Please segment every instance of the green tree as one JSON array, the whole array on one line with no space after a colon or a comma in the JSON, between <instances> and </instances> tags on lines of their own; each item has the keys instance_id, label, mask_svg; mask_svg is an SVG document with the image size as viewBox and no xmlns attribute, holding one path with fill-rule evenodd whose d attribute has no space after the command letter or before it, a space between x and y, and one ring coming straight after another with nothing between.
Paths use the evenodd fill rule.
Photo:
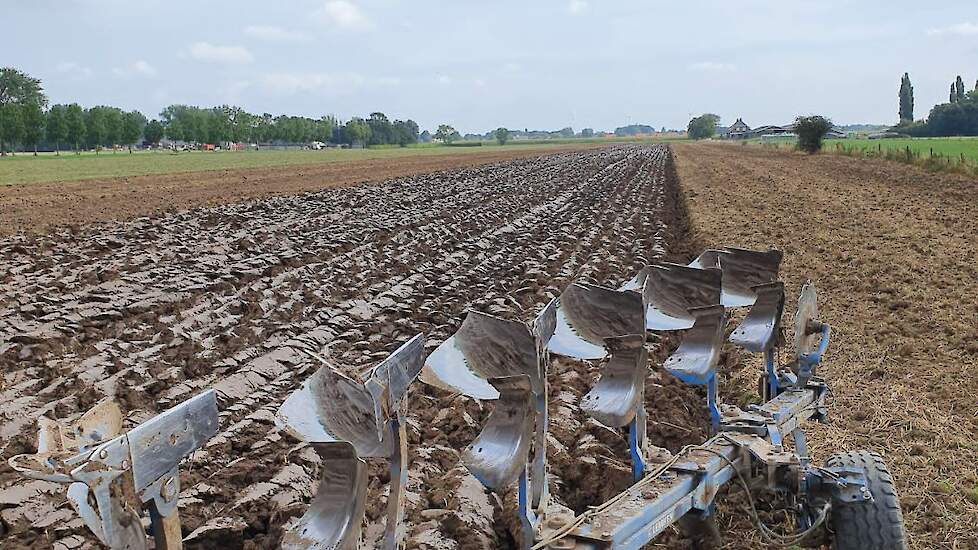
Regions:
<instances>
[{"instance_id":1,"label":"green tree","mask_svg":"<svg viewBox=\"0 0 978 550\"><path fill-rule=\"evenodd\" d=\"M366 122L370 128L369 144L374 145L391 144L397 142L394 133L393 125L385 114L381 112L375 112L370 114Z\"/></svg>"},{"instance_id":2,"label":"green tree","mask_svg":"<svg viewBox=\"0 0 978 550\"><path fill-rule=\"evenodd\" d=\"M581 130L581 137L584 138L593 138L594 134L594 130L591 128L585 128Z\"/></svg>"},{"instance_id":3,"label":"green tree","mask_svg":"<svg viewBox=\"0 0 978 550\"><path fill-rule=\"evenodd\" d=\"M964 100L935 106L930 112L926 125L921 134L937 137L956 136L973 136L978 135L978 99L967 98Z\"/></svg>"},{"instance_id":4,"label":"green tree","mask_svg":"<svg viewBox=\"0 0 978 550\"><path fill-rule=\"evenodd\" d=\"M957 100L956 87L955 83L952 83L950 89L949 103L955 103Z\"/></svg>"},{"instance_id":5,"label":"green tree","mask_svg":"<svg viewBox=\"0 0 978 550\"><path fill-rule=\"evenodd\" d=\"M7 150L13 154L16 143L20 141L23 131L22 111L18 105L11 103L0 104L0 154L5 155ZM8 148L4 149L4 144Z\"/></svg>"},{"instance_id":6,"label":"green tree","mask_svg":"<svg viewBox=\"0 0 978 550\"><path fill-rule=\"evenodd\" d=\"M461 138L460 134L451 126L446 124L440 124L433 137L440 140L445 143L451 143L456 140Z\"/></svg>"},{"instance_id":7,"label":"green tree","mask_svg":"<svg viewBox=\"0 0 978 550\"><path fill-rule=\"evenodd\" d=\"M965 88L964 83L962 78L959 74L956 79L954 88L955 90L955 96L957 101L961 101L965 99Z\"/></svg>"},{"instance_id":8,"label":"green tree","mask_svg":"<svg viewBox=\"0 0 978 550\"><path fill-rule=\"evenodd\" d=\"M333 133L337 126L337 119L332 115L325 115L315 122L314 135L313 139L322 142L329 142L333 140Z\"/></svg>"},{"instance_id":9,"label":"green tree","mask_svg":"<svg viewBox=\"0 0 978 550\"><path fill-rule=\"evenodd\" d=\"M704 139L711 138L716 133L716 129L720 121L720 116L708 113L694 118L689 122L687 132L689 137L693 139Z\"/></svg>"},{"instance_id":10,"label":"green tree","mask_svg":"<svg viewBox=\"0 0 978 550\"><path fill-rule=\"evenodd\" d=\"M503 127L499 127L494 132L494 136L496 140L500 145L504 145L509 140L510 136L509 130Z\"/></svg>"},{"instance_id":11,"label":"green tree","mask_svg":"<svg viewBox=\"0 0 978 550\"><path fill-rule=\"evenodd\" d=\"M21 112L21 118L23 127L22 134L22 141L25 147L33 147L34 151L34 156L37 156L37 146L43 137L44 127L44 112L40 104L28 102L19 105Z\"/></svg>"},{"instance_id":12,"label":"green tree","mask_svg":"<svg viewBox=\"0 0 978 550\"><path fill-rule=\"evenodd\" d=\"M899 118L901 123L914 121L914 102L913 87L908 73L905 73L902 79L899 95Z\"/></svg>"},{"instance_id":13,"label":"green tree","mask_svg":"<svg viewBox=\"0 0 978 550\"><path fill-rule=\"evenodd\" d=\"M65 117L67 133L66 136L67 141L73 145L77 155L81 145L86 138L87 134L86 119L83 109L76 103L72 103L65 108Z\"/></svg>"},{"instance_id":14,"label":"green tree","mask_svg":"<svg viewBox=\"0 0 978 550\"><path fill-rule=\"evenodd\" d=\"M813 154L821 150L825 136L832 128L832 121L822 116L814 115L816 116L800 116L796 118L795 125L795 132L798 136L798 147L803 151Z\"/></svg>"},{"instance_id":15,"label":"green tree","mask_svg":"<svg viewBox=\"0 0 978 550\"><path fill-rule=\"evenodd\" d=\"M94 148L97 156L105 142L108 131L106 125L106 115L103 107L97 106L86 110L85 115L86 139L88 146Z\"/></svg>"},{"instance_id":16,"label":"green tree","mask_svg":"<svg viewBox=\"0 0 978 550\"><path fill-rule=\"evenodd\" d=\"M164 136L165 130L161 122L155 119L148 122L143 130L144 137L146 141L154 145L158 144Z\"/></svg>"},{"instance_id":17,"label":"green tree","mask_svg":"<svg viewBox=\"0 0 978 550\"><path fill-rule=\"evenodd\" d=\"M45 123L45 130L48 142L54 144L56 150L56 154L60 156L60 144L66 141L68 132L66 114L66 105L58 104L52 106L47 113Z\"/></svg>"},{"instance_id":18,"label":"green tree","mask_svg":"<svg viewBox=\"0 0 978 550\"><path fill-rule=\"evenodd\" d=\"M238 107L233 107L229 113L231 117L230 121L231 125L231 140L236 143L242 142L251 141L252 131L255 119L255 116Z\"/></svg>"},{"instance_id":19,"label":"green tree","mask_svg":"<svg viewBox=\"0 0 978 550\"><path fill-rule=\"evenodd\" d=\"M371 128L363 118L354 117L346 123L344 130L344 134L346 142L352 145L359 143L366 146L370 137Z\"/></svg>"},{"instance_id":20,"label":"green tree","mask_svg":"<svg viewBox=\"0 0 978 550\"><path fill-rule=\"evenodd\" d=\"M393 132L395 142L402 147L406 147L407 145L417 143L419 138L419 127L415 121L409 119L406 121L396 120L393 124Z\"/></svg>"},{"instance_id":21,"label":"green tree","mask_svg":"<svg viewBox=\"0 0 978 550\"><path fill-rule=\"evenodd\" d=\"M121 143L123 117L123 113L120 109L113 107L108 107L104 106L99 108L101 109L104 122L105 133L103 137L102 145L112 148L115 153L115 146Z\"/></svg>"},{"instance_id":22,"label":"green tree","mask_svg":"<svg viewBox=\"0 0 978 550\"><path fill-rule=\"evenodd\" d=\"M130 154L132 153L132 145L136 143L141 135L146 124L146 117L137 111L123 113L120 137L120 143L125 144Z\"/></svg>"},{"instance_id":23,"label":"green tree","mask_svg":"<svg viewBox=\"0 0 978 550\"><path fill-rule=\"evenodd\" d=\"M43 108L47 106L47 97L44 95L40 80L32 77L23 72L11 67L1 67L0 72L0 105L13 104L23 104L34 103L39 105Z\"/></svg>"}]
</instances>

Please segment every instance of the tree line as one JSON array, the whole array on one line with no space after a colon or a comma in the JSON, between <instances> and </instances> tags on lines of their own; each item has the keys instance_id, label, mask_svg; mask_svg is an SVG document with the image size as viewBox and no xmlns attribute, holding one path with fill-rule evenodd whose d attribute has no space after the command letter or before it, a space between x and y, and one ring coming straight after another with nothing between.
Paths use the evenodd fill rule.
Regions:
<instances>
[{"instance_id":1,"label":"tree line","mask_svg":"<svg viewBox=\"0 0 978 550\"><path fill-rule=\"evenodd\" d=\"M909 75L905 73L902 79L899 95L899 109L900 123L893 127L893 131L919 137L978 136L978 81L974 89L969 91L960 75L950 83L949 102L934 106L925 120L914 120L913 111L914 107L913 88Z\"/></svg>"},{"instance_id":2,"label":"tree line","mask_svg":"<svg viewBox=\"0 0 978 550\"><path fill-rule=\"evenodd\" d=\"M218 144L227 142L305 144L314 141L364 145L394 145L405 146L418 142L420 137L418 124L412 120L390 120L383 112L373 112L367 118L354 117L342 125L332 114L315 119L308 117L250 113L237 106L225 105L209 108L185 105L172 105L162 109L158 119L149 120L142 113L109 106L82 107L76 103L49 105L40 81L14 68L0 68L0 153L13 152L18 146L23 150L72 150L112 148L118 146L131 147L141 141L155 145L166 139L187 143Z\"/></svg>"}]
</instances>

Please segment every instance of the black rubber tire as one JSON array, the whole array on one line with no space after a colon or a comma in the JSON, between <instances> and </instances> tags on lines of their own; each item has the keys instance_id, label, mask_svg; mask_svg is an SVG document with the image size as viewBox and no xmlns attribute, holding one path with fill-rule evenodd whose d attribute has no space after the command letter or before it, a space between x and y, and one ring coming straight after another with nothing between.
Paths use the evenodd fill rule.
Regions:
<instances>
[{"instance_id":1,"label":"black rubber tire","mask_svg":"<svg viewBox=\"0 0 978 550\"><path fill-rule=\"evenodd\" d=\"M851 466L865 469L869 489L873 497L873 502L863 502L833 505L831 516L831 528L834 533L832 546L833 550L906 550L907 540L902 513L892 478L881 456L877 453L863 450L833 454L827 461L827 466Z\"/></svg>"}]
</instances>

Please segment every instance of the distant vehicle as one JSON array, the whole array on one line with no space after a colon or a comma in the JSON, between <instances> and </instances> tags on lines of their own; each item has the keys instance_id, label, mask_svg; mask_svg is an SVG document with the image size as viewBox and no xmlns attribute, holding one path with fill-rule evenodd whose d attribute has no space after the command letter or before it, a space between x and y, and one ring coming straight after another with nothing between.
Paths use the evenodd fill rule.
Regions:
<instances>
[{"instance_id":1,"label":"distant vehicle","mask_svg":"<svg viewBox=\"0 0 978 550\"><path fill-rule=\"evenodd\" d=\"M896 132L879 132L868 135L867 138L871 140L888 139L899 139L910 138L910 135Z\"/></svg>"},{"instance_id":2,"label":"distant vehicle","mask_svg":"<svg viewBox=\"0 0 978 550\"><path fill-rule=\"evenodd\" d=\"M202 144L201 146L201 150L206 151L214 151L215 149L215 145L213 144Z\"/></svg>"},{"instance_id":3,"label":"distant vehicle","mask_svg":"<svg viewBox=\"0 0 978 550\"><path fill-rule=\"evenodd\" d=\"M325 149L329 146L327 144L319 141L314 141L309 144L309 149L316 150L320 150Z\"/></svg>"}]
</instances>

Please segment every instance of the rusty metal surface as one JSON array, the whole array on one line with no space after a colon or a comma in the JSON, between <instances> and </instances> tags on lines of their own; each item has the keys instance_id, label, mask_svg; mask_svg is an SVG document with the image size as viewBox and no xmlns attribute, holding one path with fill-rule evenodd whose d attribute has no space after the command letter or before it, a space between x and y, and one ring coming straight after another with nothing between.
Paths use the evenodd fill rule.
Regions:
<instances>
[{"instance_id":1,"label":"rusty metal surface","mask_svg":"<svg viewBox=\"0 0 978 550\"><path fill-rule=\"evenodd\" d=\"M644 338L641 334L617 338L610 338L606 340L612 356L603 366L599 380L590 391L581 399L581 408L604 425L611 427L624 427L634 419L637 410L643 400L645 379L648 374L648 355L644 345Z\"/></svg>"},{"instance_id":2,"label":"rusty metal surface","mask_svg":"<svg viewBox=\"0 0 978 550\"><path fill-rule=\"evenodd\" d=\"M756 286L752 288L757 297L748 314L737 328L731 333L730 341L752 352L762 352L777 346L780 340L780 323L784 307L785 295L783 282L778 281Z\"/></svg>"},{"instance_id":3,"label":"rusty metal surface","mask_svg":"<svg viewBox=\"0 0 978 550\"><path fill-rule=\"evenodd\" d=\"M648 306L646 318L646 329L651 330L676 330L687 329L693 326L694 318L688 311L693 308L704 307L720 304L722 273L720 269L711 267L699 268L663 263L651 267L648 271L645 284L645 293Z\"/></svg>"},{"instance_id":4,"label":"rusty metal surface","mask_svg":"<svg viewBox=\"0 0 978 550\"><path fill-rule=\"evenodd\" d=\"M549 345L550 351L559 355L581 359L599 359L608 355L604 345L605 338L645 333L645 306L642 294L638 292L616 290L584 283L573 283L560 295L556 317L556 329Z\"/></svg>"},{"instance_id":5,"label":"rusty metal surface","mask_svg":"<svg viewBox=\"0 0 978 550\"><path fill-rule=\"evenodd\" d=\"M810 330L810 323L818 318L817 291L813 283L807 282L803 287L800 295L794 320L794 356L796 361L801 355L814 352L820 341L820 331Z\"/></svg>"},{"instance_id":6,"label":"rusty metal surface","mask_svg":"<svg viewBox=\"0 0 978 550\"><path fill-rule=\"evenodd\" d=\"M686 332L680 345L674 353L665 361L664 366L669 372L688 383L706 384L713 375L721 348L726 318L724 307L719 305L690 310L696 320L693 327Z\"/></svg>"},{"instance_id":7,"label":"rusty metal surface","mask_svg":"<svg viewBox=\"0 0 978 550\"><path fill-rule=\"evenodd\" d=\"M524 375L501 378L495 378L490 381L498 391L500 396L495 402L493 411L490 415L483 430L463 453L462 460L465 465L482 484L494 491L501 491L512 484L526 465L534 428L534 400L529 378Z\"/></svg>"}]
</instances>

